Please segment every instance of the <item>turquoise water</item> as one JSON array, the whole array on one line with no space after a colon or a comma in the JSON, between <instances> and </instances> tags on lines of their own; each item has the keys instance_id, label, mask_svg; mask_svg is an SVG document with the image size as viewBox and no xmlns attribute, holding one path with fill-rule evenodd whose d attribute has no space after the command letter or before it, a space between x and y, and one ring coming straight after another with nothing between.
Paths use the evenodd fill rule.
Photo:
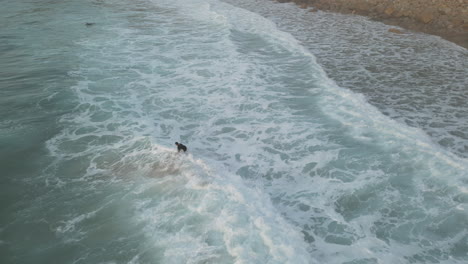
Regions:
<instances>
[{"instance_id":1,"label":"turquoise water","mask_svg":"<svg viewBox=\"0 0 468 264\"><path fill-rule=\"evenodd\" d=\"M194 0L28 1L2 1L0 12L0 162L1 174L0 255L3 263L390 263L466 263L468 248L467 114L467 51L435 37L411 33L403 37L386 33L387 26L357 17L308 12L293 5L262 1L231 0L227 2ZM176 153L175 140L188 145L188 154Z\"/></svg>"}]
</instances>

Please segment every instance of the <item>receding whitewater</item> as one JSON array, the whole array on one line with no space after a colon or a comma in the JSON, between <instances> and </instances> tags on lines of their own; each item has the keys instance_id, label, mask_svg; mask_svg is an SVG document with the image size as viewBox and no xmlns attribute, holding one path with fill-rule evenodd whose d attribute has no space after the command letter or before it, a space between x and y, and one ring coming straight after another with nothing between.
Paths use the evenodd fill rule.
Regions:
<instances>
[{"instance_id":1,"label":"receding whitewater","mask_svg":"<svg viewBox=\"0 0 468 264\"><path fill-rule=\"evenodd\" d=\"M404 36L387 34L388 27L359 17L307 12L293 5L262 1L230 0L228 4L214 0L189 0L2 1L0 39L0 255L2 263L348 263L466 263L468 259L468 222L467 51L435 37L409 33ZM188 154L176 154L175 140L188 145Z\"/></svg>"}]
</instances>

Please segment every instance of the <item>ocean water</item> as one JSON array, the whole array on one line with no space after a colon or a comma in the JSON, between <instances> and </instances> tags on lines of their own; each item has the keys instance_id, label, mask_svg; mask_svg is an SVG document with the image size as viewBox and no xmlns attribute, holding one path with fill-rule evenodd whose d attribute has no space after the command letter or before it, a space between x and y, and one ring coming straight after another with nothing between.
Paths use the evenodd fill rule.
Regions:
<instances>
[{"instance_id":1,"label":"ocean water","mask_svg":"<svg viewBox=\"0 0 468 264\"><path fill-rule=\"evenodd\" d=\"M352 264L389 263L466 263L468 259L468 51L434 36L409 32L403 36L388 33L388 26L359 17L307 11L294 5L269 1L225 0L92 0L72 1L21 0L1 2L0 19L0 251L1 263L334 263ZM188 153L176 153L175 140L188 145Z\"/></svg>"}]
</instances>

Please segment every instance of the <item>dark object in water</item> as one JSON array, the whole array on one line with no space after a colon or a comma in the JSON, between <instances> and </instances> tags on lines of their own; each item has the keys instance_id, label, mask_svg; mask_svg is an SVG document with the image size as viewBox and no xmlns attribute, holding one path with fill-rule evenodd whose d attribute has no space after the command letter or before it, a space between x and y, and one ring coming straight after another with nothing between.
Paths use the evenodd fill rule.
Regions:
<instances>
[{"instance_id":1,"label":"dark object in water","mask_svg":"<svg viewBox=\"0 0 468 264\"><path fill-rule=\"evenodd\" d=\"M95 25L95 23L92 23L88 22L84 24L87 26L87 27Z\"/></svg>"},{"instance_id":2,"label":"dark object in water","mask_svg":"<svg viewBox=\"0 0 468 264\"><path fill-rule=\"evenodd\" d=\"M179 153L182 149L185 153L187 151L187 147L184 145L180 143L176 142L174 143L177 145L178 151Z\"/></svg>"}]
</instances>

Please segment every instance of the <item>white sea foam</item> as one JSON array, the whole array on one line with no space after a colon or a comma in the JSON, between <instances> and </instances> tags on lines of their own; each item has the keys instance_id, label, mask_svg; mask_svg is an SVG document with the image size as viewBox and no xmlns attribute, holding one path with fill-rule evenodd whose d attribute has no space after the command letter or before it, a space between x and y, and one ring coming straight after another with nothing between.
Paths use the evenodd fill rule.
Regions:
<instances>
[{"instance_id":1,"label":"white sea foam","mask_svg":"<svg viewBox=\"0 0 468 264\"><path fill-rule=\"evenodd\" d=\"M237 0L231 2L261 14L274 21L280 29L290 33L315 54L330 76L341 86L366 95L368 101L388 116L407 125L420 128L431 137L434 142L462 157L466 157L466 136L463 132L466 128L466 108L462 106L466 100L464 89L468 83L465 77L467 73L467 50L437 37L411 32L401 35L388 33L390 26L370 21L363 17L320 12L312 13L291 4L258 4L263 1L247 1Z\"/></svg>"},{"instance_id":2,"label":"white sea foam","mask_svg":"<svg viewBox=\"0 0 468 264\"><path fill-rule=\"evenodd\" d=\"M370 105L365 97L342 88L329 79L314 57L293 35L281 31L276 24L254 13L216 1L187 1L139 2L146 9L156 8L158 12L119 10L112 25L102 26L107 38L81 41L80 67L70 75L79 81L72 89L76 96L77 107L59 121L65 128L46 145L56 161L52 169L61 185L78 186L83 193L99 192L99 199L109 201L104 208L117 211L115 227L117 236L137 251L131 261L144 263L148 260L176 263L314 263L337 263L349 261L377 263L402 263L424 257L456 263L462 256L449 261L435 251L439 248L446 254L454 249L450 246L464 240L464 234L450 240L450 233L464 229L465 223L450 230L449 223L467 214L463 210L451 211L455 206L466 175L466 161L437 146L421 131L395 122ZM59 233L72 233L87 219L94 219L95 214L82 213L62 222ZM89 224L81 227L79 240L102 226ZM174 141L185 142L190 149L187 154L175 152Z\"/></svg>"}]
</instances>

